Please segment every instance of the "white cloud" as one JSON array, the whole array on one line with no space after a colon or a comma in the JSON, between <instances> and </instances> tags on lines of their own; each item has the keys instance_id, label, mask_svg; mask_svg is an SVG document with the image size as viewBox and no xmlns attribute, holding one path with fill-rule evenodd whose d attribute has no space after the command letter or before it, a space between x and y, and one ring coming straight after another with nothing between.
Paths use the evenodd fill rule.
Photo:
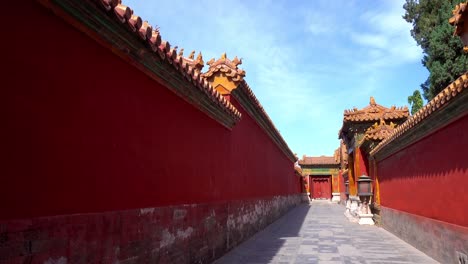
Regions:
<instances>
[{"instance_id":1,"label":"white cloud","mask_svg":"<svg viewBox=\"0 0 468 264\"><path fill-rule=\"evenodd\" d=\"M359 33L355 33L351 34L351 39L355 42L365 46L368 46L372 48L386 49L389 45L387 36L380 34Z\"/></svg>"},{"instance_id":2,"label":"white cloud","mask_svg":"<svg viewBox=\"0 0 468 264\"><path fill-rule=\"evenodd\" d=\"M383 52L377 57L375 51L372 55L371 59L378 60L371 63L372 67L396 66L404 63L420 61L422 52L410 35L411 25L405 21L402 17L404 10L401 2L396 1L392 1L383 6L378 10L369 11L360 16L360 20L367 26L365 31L355 32L351 34L350 39L355 43L366 49L369 48L379 49Z\"/></svg>"}]
</instances>

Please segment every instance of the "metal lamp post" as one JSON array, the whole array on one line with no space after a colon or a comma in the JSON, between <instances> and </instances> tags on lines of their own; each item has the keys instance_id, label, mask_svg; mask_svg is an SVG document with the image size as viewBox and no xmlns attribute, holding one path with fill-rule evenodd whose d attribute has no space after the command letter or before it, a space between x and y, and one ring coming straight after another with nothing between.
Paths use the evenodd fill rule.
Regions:
<instances>
[{"instance_id":1,"label":"metal lamp post","mask_svg":"<svg viewBox=\"0 0 468 264\"><path fill-rule=\"evenodd\" d=\"M370 198L372 195L372 180L369 176L365 175L361 175L357 181L358 185L358 195L362 203L361 210L359 214L360 220L359 219L359 224L368 224L373 225L374 223L372 219L372 215L369 208L369 204Z\"/></svg>"},{"instance_id":2,"label":"metal lamp post","mask_svg":"<svg viewBox=\"0 0 468 264\"><path fill-rule=\"evenodd\" d=\"M370 198L372 195L372 180L369 176L365 175L361 175L357 181L358 185L358 197L359 195L361 201L364 205L365 213L367 214L369 213L369 209L368 205Z\"/></svg>"},{"instance_id":3,"label":"metal lamp post","mask_svg":"<svg viewBox=\"0 0 468 264\"><path fill-rule=\"evenodd\" d=\"M371 196L372 194L372 190L371 186L372 180L369 176L365 175L361 175L363 176L360 176L357 182L358 182L358 195L361 196Z\"/></svg>"},{"instance_id":4,"label":"metal lamp post","mask_svg":"<svg viewBox=\"0 0 468 264\"><path fill-rule=\"evenodd\" d=\"M345 183L345 194L348 199L349 197L349 180L346 180Z\"/></svg>"}]
</instances>

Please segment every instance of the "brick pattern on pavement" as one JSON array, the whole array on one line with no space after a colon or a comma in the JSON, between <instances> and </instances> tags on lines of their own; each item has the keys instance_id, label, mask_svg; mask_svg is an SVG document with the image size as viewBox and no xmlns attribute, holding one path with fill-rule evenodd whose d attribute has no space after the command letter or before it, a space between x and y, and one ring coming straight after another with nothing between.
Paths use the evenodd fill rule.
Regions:
<instances>
[{"instance_id":1,"label":"brick pattern on pavement","mask_svg":"<svg viewBox=\"0 0 468 264\"><path fill-rule=\"evenodd\" d=\"M361 263L375 264L396 263L421 263L428 264L437 262L387 231L375 226L362 226L348 221L344 215L345 208L341 205L333 204L328 201L314 201L309 204L302 204L293 209L284 216L248 240L232 250L214 263L219 264L224 264L291 263L303 264L308 263L333 264L344 263L348 264Z\"/></svg>"}]
</instances>

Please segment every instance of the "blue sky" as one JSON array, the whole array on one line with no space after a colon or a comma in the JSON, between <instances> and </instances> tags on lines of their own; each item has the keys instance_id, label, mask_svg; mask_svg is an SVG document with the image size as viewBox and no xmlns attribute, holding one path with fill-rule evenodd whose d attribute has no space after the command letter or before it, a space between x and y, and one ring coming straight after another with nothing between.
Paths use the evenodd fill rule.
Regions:
<instances>
[{"instance_id":1,"label":"blue sky","mask_svg":"<svg viewBox=\"0 0 468 264\"><path fill-rule=\"evenodd\" d=\"M201 51L205 62L212 58L218 58L225 51L230 59L236 56L243 59L243 64L239 66L246 71L246 80L293 152L310 156L331 155L339 145L338 132L342 125L343 111L355 107L361 108L369 105L369 96L374 96L377 103L387 107L407 105L407 97L428 77L428 72L421 64L422 52L410 35L411 25L402 19L404 0L325 0L301 1L297 0L221 1L208 0L190 1L145 1L126 0L122 2L135 10L135 14L140 16L154 27L159 27L163 39L184 49L186 55L192 50Z\"/></svg>"}]
</instances>

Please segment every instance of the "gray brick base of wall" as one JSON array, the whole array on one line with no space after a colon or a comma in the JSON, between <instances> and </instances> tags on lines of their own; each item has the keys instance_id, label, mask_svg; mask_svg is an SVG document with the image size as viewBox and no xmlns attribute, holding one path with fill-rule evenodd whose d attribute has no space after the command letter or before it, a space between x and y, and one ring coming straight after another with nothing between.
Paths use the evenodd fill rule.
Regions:
<instances>
[{"instance_id":1,"label":"gray brick base of wall","mask_svg":"<svg viewBox=\"0 0 468 264\"><path fill-rule=\"evenodd\" d=\"M468 227L459 226L425 217L420 216L381 206L382 225L386 229L429 256L442 263L464 263L458 261L468 254Z\"/></svg>"},{"instance_id":2,"label":"gray brick base of wall","mask_svg":"<svg viewBox=\"0 0 468 264\"><path fill-rule=\"evenodd\" d=\"M196 204L189 204L164 207L142 208L120 211L67 215L0 221L0 264L25 263L189 263L209 263L218 258L237 245L265 227L299 204L303 198L301 194L252 199Z\"/></svg>"}]
</instances>

